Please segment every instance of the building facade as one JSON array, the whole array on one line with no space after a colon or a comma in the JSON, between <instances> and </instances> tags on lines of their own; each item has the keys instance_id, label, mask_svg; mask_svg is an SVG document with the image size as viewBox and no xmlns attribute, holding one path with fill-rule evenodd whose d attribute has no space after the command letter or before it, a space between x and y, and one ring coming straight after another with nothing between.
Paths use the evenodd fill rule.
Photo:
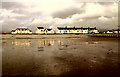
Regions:
<instances>
[{"instance_id":1,"label":"building facade","mask_svg":"<svg viewBox=\"0 0 120 77\"><path fill-rule=\"evenodd\" d=\"M97 27L93 28L88 28L90 27L86 28L80 27L82 28L74 27L57 27L57 32L55 33L63 33L61 34L72 33L70 34L75 33L99 33L97 29L95 28Z\"/></svg>"},{"instance_id":2,"label":"building facade","mask_svg":"<svg viewBox=\"0 0 120 77\"><path fill-rule=\"evenodd\" d=\"M17 28L16 30L12 30L11 33L12 34L32 34L32 31L27 28Z\"/></svg>"},{"instance_id":3,"label":"building facade","mask_svg":"<svg viewBox=\"0 0 120 77\"><path fill-rule=\"evenodd\" d=\"M52 29L50 29L42 27L37 27L36 34L54 34L54 30Z\"/></svg>"},{"instance_id":4,"label":"building facade","mask_svg":"<svg viewBox=\"0 0 120 77\"><path fill-rule=\"evenodd\" d=\"M54 34L54 30L50 29L46 29L48 28L44 29L44 33L47 34Z\"/></svg>"},{"instance_id":5,"label":"building facade","mask_svg":"<svg viewBox=\"0 0 120 77\"><path fill-rule=\"evenodd\" d=\"M117 34L120 33L120 29L115 29L117 30L113 30L113 33Z\"/></svg>"},{"instance_id":6,"label":"building facade","mask_svg":"<svg viewBox=\"0 0 120 77\"><path fill-rule=\"evenodd\" d=\"M44 34L44 27L37 27L37 29L35 33L40 34Z\"/></svg>"},{"instance_id":7,"label":"building facade","mask_svg":"<svg viewBox=\"0 0 120 77\"><path fill-rule=\"evenodd\" d=\"M106 33L110 34L113 33L113 30L108 30Z\"/></svg>"}]
</instances>

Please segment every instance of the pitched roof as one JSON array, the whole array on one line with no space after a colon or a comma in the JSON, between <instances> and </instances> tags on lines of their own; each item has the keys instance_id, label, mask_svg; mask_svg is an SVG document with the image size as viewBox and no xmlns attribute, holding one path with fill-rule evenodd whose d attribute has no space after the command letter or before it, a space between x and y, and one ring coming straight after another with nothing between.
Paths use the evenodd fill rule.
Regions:
<instances>
[{"instance_id":1,"label":"pitched roof","mask_svg":"<svg viewBox=\"0 0 120 77\"><path fill-rule=\"evenodd\" d=\"M114 32L112 30L108 30L110 32Z\"/></svg>"},{"instance_id":2,"label":"pitched roof","mask_svg":"<svg viewBox=\"0 0 120 77\"><path fill-rule=\"evenodd\" d=\"M44 29L44 27L36 27L39 29Z\"/></svg>"},{"instance_id":3,"label":"pitched roof","mask_svg":"<svg viewBox=\"0 0 120 77\"><path fill-rule=\"evenodd\" d=\"M113 31L120 31L120 29L116 29Z\"/></svg>"},{"instance_id":4,"label":"pitched roof","mask_svg":"<svg viewBox=\"0 0 120 77\"><path fill-rule=\"evenodd\" d=\"M53 29L48 29L46 30L51 31Z\"/></svg>"},{"instance_id":5,"label":"pitched roof","mask_svg":"<svg viewBox=\"0 0 120 77\"><path fill-rule=\"evenodd\" d=\"M44 31L47 30L47 31L51 31L53 29L46 29L48 28L44 29Z\"/></svg>"},{"instance_id":6,"label":"pitched roof","mask_svg":"<svg viewBox=\"0 0 120 77\"><path fill-rule=\"evenodd\" d=\"M13 30L10 32L15 32L17 30Z\"/></svg>"},{"instance_id":7,"label":"pitched roof","mask_svg":"<svg viewBox=\"0 0 120 77\"><path fill-rule=\"evenodd\" d=\"M26 28L18 28L15 30L23 30L21 31L25 30L28 30L32 32L30 29Z\"/></svg>"},{"instance_id":8,"label":"pitched roof","mask_svg":"<svg viewBox=\"0 0 120 77\"><path fill-rule=\"evenodd\" d=\"M95 28L90 28L90 30L96 30L96 26Z\"/></svg>"},{"instance_id":9,"label":"pitched roof","mask_svg":"<svg viewBox=\"0 0 120 77\"><path fill-rule=\"evenodd\" d=\"M28 31L33 32L31 30Z\"/></svg>"},{"instance_id":10,"label":"pitched roof","mask_svg":"<svg viewBox=\"0 0 120 77\"><path fill-rule=\"evenodd\" d=\"M80 27L82 28L76 27L67 27L69 28L65 27L56 27L60 30L76 30L81 29L85 30L88 29L92 30L96 30L96 26L95 28L86 28Z\"/></svg>"},{"instance_id":11,"label":"pitched roof","mask_svg":"<svg viewBox=\"0 0 120 77\"><path fill-rule=\"evenodd\" d=\"M27 28L18 28L15 30L30 30Z\"/></svg>"}]
</instances>

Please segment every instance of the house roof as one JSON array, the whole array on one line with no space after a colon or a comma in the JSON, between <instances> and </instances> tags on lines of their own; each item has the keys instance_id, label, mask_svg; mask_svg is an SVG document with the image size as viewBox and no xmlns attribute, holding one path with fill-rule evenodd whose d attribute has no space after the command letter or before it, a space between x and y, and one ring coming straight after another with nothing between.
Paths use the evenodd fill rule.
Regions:
<instances>
[{"instance_id":1,"label":"house roof","mask_svg":"<svg viewBox=\"0 0 120 77\"><path fill-rule=\"evenodd\" d=\"M53 29L48 29L46 30L51 31Z\"/></svg>"},{"instance_id":2,"label":"house roof","mask_svg":"<svg viewBox=\"0 0 120 77\"><path fill-rule=\"evenodd\" d=\"M48 28L44 29L44 31L47 30L47 31L51 31L53 29L46 29Z\"/></svg>"},{"instance_id":3,"label":"house roof","mask_svg":"<svg viewBox=\"0 0 120 77\"><path fill-rule=\"evenodd\" d=\"M95 28L90 28L90 30L96 30L96 26Z\"/></svg>"},{"instance_id":4,"label":"house roof","mask_svg":"<svg viewBox=\"0 0 120 77\"><path fill-rule=\"evenodd\" d=\"M44 27L36 27L39 29L44 29Z\"/></svg>"},{"instance_id":5,"label":"house roof","mask_svg":"<svg viewBox=\"0 0 120 77\"><path fill-rule=\"evenodd\" d=\"M112 30L108 30L110 32L114 32Z\"/></svg>"},{"instance_id":6,"label":"house roof","mask_svg":"<svg viewBox=\"0 0 120 77\"><path fill-rule=\"evenodd\" d=\"M30 30L27 28L18 28L15 30Z\"/></svg>"},{"instance_id":7,"label":"house roof","mask_svg":"<svg viewBox=\"0 0 120 77\"><path fill-rule=\"evenodd\" d=\"M10 32L15 32L17 30L13 30Z\"/></svg>"},{"instance_id":8,"label":"house roof","mask_svg":"<svg viewBox=\"0 0 120 77\"><path fill-rule=\"evenodd\" d=\"M23 30L21 31L25 30L28 30L32 32L30 29L26 28L18 28L15 30ZM12 31L14 31L13 29Z\"/></svg>"},{"instance_id":9,"label":"house roof","mask_svg":"<svg viewBox=\"0 0 120 77\"><path fill-rule=\"evenodd\" d=\"M120 31L120 29L115 29L117 30L113 30L116 31Z\"/></svg>"},{"instance_id":10,"label":"house roof","mask_svg":"<svg viewBox=\"0 0 120 77\"><path fill-rule=\"evenodd\" d=\"M28 31L33 32L31 30Z\"/></svg>"},{"instance_id":11,"label":"house roof","mask_svg":"<svg viewBox=\"0 0 120 77\"><path fill-rule=\"evenodd\" d=\"M84 30L88 29L92 30L96 30L96 26L95 28L86 28L80 27L82 28L76 27L67 27L69 28L65 27L56 27L60 30L76 30L80 29Z\"/></svg>"}]
</instances>

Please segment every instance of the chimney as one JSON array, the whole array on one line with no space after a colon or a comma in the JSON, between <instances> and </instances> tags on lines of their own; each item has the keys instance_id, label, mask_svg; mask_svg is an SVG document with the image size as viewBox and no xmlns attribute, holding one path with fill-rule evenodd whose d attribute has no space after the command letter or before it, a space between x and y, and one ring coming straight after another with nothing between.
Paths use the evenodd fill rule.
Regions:
<instances>
[{"instance_id":1,"label":"chimney","mask_svg":"<svg viewBox=\"0 0 120 77\"><path fill-rule=\"evenodd\" d=\"M90 29L90 27L87 28Z\"/></svg>"},{"instance_id":2,"label":"chimney","mask_svg":"<svg viewBox=\"0 0 120 77\"><path fill-rule=\"evenodd\" d=\"M94 27L95 29L97 28L95 27Z\"/></svg>"}]
</instances>

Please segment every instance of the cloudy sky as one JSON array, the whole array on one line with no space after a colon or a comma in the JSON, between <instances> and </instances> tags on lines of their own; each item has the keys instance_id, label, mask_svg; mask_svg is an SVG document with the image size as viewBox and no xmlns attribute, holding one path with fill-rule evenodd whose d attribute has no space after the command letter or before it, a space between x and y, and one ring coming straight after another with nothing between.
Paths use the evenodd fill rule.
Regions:
<instances>
[{"instance_id":1,"label":"cloudy sky","mask_svg":"<svg viewBox=\"0 0 120 77\"><path fill-rule=\"evenodd\" d=\"M2 18L1 20L0 18L0 23L2 27L2 30L0 30L1 31L8 31L8 32L18 27L27 27L33 31L33 32L35 31L37 26L43 26L46 28L51 28L56 29L57 26L62 26L62 27L66 26L87 27L96 27L99 29L113 29L118 28L118 3L116 2L83 2L79 0L40 0L38 1L17 2L13 1L13 2L8 1L10 2L5 1L1 2L2 6L2 7L0 10L0 15Z\"/></svg>"}]
</instances>

